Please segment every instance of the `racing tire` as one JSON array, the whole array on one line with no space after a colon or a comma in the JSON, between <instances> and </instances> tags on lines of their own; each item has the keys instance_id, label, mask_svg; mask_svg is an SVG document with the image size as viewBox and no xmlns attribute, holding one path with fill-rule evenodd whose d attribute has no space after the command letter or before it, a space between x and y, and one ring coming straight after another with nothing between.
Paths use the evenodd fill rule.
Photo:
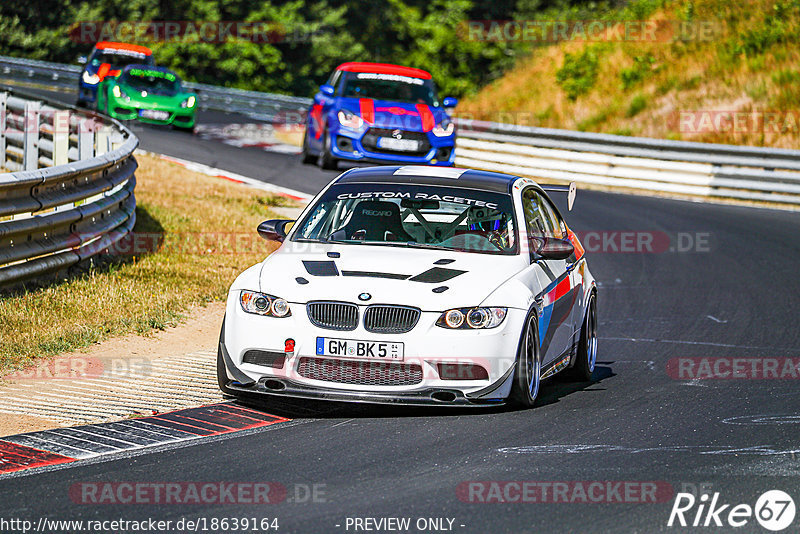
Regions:
<instances>
[{"instance_id":1,"label":"racing tire","mask_svg":"<svg viewBox=\"0 0 800 534\"><path fill-rule=\"evenodd\" d=\"M577 381L590 381L595 367L597 355L597 322L596 299L595 293L591 292L589 301L583 323L581 328L581 332L574 364L568 371L567 376L571 379Z\"/></svg>"},{"instance_id":2,"label":"racing tire","mask_svg":"<svg viewBox=\"0 0 800 534\"><path fill-rule=\"evenodd\" d=\"M316 157L310 154L308 150L308 130L304 134L302 146L301 159L302 164L311 164L315 163Z\"/></svg>"},{"instance_id":3,"label":"racing tire","mask_svg":"<svg viewBox=\"0 0 800 534\"><path fill-rule=\"evenodd\" d=\"M217 375L218 385L223 394L234 397L237 397L237 393L226 386L229 380L226 371L225 364L220 345L223 341L225 322L223 318L223 324L221 328L220 336L218 344L217 365Z\"/></svg>"},{"instance_id":4,"label":"racing tire","mask_svg":"<svg viewBox=\"0 0 800 534\"><path fill-rule=\"evenodd\" d=\"M517 356L513 380L509 400L513 404L522 408L529 408L534 406L540 388L541 378L541 357L539 349L539 339L537 315L534 311L529 315L522 333Z\"/></svg>"},{"instance_id":5,"label":"racing tire","mask_svg":"<svg viewBox=\"0 0 800 534\"><path fill-rule=\"evenodd\" d=\"M336 170L338 167L338 162L330 153L331 138L328 130L326 129L323 135L323 147L318 157L318 164L321 169L326 170Z\"/></svg>"}]
</instances>

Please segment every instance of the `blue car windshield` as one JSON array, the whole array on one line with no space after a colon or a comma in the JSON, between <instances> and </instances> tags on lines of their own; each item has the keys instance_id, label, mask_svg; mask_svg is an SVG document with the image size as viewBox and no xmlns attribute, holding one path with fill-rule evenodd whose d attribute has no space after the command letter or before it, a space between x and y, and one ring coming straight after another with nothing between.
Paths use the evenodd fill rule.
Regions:
<instances>
[{"instance_id":1,"label":"blue car windshield","mask_svg":"<svg viewBox=\"0 0 800 534\"><path fill-rule=\"evenodd\" d=\"M153 65L153 57L142 54L139 54L126 51L116 51L112 49L97 50L90 59L91 66L97 67L104 63L111 65L112 67L123 68L128 65L135 64L140 64Z\"/></svg>"},{"instance_id":2,"label":"blue car windshield","mask_svg":"<svg viewBox=\"0 0 800 534\"><path fill-rule=\"evenodd\" d=\"M432 80L426 80L418 78L389 74L365 73L346 73L341 88L341 96L351 98L369 98L379 100L418 104L423 104L436 107L441 106Z\"/></svg>"},{"instance_id":3,"label":"blue car windshield","mask_svg":"<svg viewBox=\"0 0 800 534\"><path fill-rule=\"evenodd\" d=\"M515 227L511 196L507 194L458 188L410 184L343 184L331 186L301 222L292 238L294 241L333 242L360 245L401 246L511 255L517 252L517 231Z\"/></svg>"}]
</instances>

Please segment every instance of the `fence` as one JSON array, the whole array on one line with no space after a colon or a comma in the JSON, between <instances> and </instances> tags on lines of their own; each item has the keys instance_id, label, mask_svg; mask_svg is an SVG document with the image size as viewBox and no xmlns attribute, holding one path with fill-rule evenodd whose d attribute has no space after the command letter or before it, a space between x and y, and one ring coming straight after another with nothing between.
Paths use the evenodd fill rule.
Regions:
<instances>
[{"instance_id":1,"label":"fence","mask_svg":"<svg viewBox=\"0 0 800 534\"><path fill-rule=\"evenodd\" d=\"M459 120L456 165L555 180L699 196L732 198L793 204L800 204L800 151L766 148L685 142L520 126L488 122Z\"/></svg>"},{"instance_id":2,"label":"fence","mask_svg":"<svg viewBox=\"0 0 800 534\"><path fill-rule=\"evenodd\" d=\"M132 229L135 222L134 172L137 166L133 153L138 143L137 138L119 123L96 114L75 109L50 106L33 96L0 86L0 166L9 172L0 173L0 286L67 267L103 251L126 236Z\"/></svg>"}]
</instances>

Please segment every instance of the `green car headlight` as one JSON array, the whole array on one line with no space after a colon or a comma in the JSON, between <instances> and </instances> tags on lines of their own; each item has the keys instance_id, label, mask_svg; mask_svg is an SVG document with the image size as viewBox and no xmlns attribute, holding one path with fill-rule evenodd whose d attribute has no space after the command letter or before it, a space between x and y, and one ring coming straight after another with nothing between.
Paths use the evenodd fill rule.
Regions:
<instances>
[{"instance_id":1,"label":"green car headlight","mask_svg":"<svg viewBox=\"0 0 800 534\"><path fill-rule=\"evenodd\" d=\"M122 91L118 85L115 85L112 89L112 93L114 97L119 98L127 102L131 99L130 98L124 91Z\"/></svg>"},{"instance_id":2,"label":"green car headlight","mask_svg":"<svg viewBox=\"0 0 800 534\"><path fill-rule=\"evenodd\" d=\"M181 103L181 107L184 108L193 108L196 102L196 98L194 95L190 96Z\"/></svg>"}]
</instances>

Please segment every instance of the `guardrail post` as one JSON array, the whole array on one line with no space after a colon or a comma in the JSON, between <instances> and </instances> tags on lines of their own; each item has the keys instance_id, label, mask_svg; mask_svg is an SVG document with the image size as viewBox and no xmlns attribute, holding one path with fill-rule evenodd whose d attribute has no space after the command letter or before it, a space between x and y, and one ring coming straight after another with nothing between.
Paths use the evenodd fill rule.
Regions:
<instances>
[{"instance_id":1,"label":"guardrail post","mask_svg":"<svg viewBox=\"0 0 800 534\"><path fill-rule=\"evenodd\" d=\"M52 157L54 166L68 164L69 136L69 128L70 114L69 110L56 110L53 115L53 152Z\"/></svg>"},{"instance_id":2,"label":"guardrail post","mask_svg":"<svg viewBox=\"0 0 800 534\"><path fill-rule=\"evenodd\" d=\"M105 154L111 150L111 130L112 130L110 126L104 126L97 131L96 140L96 146L95 155L99 156Z\"/></svg>"},{"instance_id":3,"label":"guardrail post","mask_svg":"<svg viewBox=\"0 0 800 534\"><path fill-rule=\"evenodd\" d=\"M78 140L77 144L78 152L78 160L81 161L94 157L94 122L80 118L77 122L77 136Z\"/></svg>"},{"instance_id":4,"label":"guardrail post","mask_svg":"<svg viewBox=\"0 0 800 534\"><path fill-rule=\"evenodd\" d=\"M25 171L38 169L39 161L38 145L40 132L39 118L40 112L41 102L35 101L30 101L25 104L24 117L24 130L23 134L24 144L23 168Z\"/></svg>"},{"instance_id":5,"label":"guardrail post","mask_svg":"<svg viewBox=\"0 0 800 534\"><path fill-rule=\"evenodd\" d=\"M8 92L0 92L0 167L4 167L6 163L6 136L7 126L6 122L7 118L7 102Z\"/></svg>"}]
</instances>

